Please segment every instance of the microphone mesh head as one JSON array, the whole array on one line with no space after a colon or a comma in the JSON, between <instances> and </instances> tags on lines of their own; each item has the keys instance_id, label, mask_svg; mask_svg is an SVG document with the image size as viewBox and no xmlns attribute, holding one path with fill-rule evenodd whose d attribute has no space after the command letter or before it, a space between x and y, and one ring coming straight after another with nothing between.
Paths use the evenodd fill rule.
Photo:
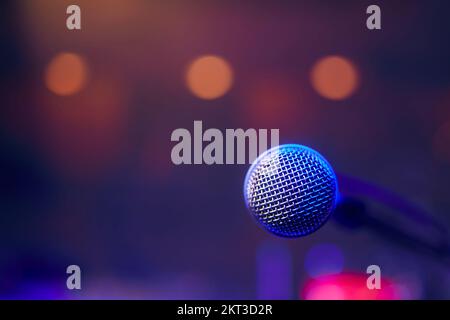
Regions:
<instances>
[{"instance_id":1,"label":"microphone mesh head","mask_svg":"<svg viewBox=\"0 0 450 320\"><path fill-rule=\"evenodd\" d=\"M336 205L337 193L337 183L335 174L329 163L317 152L305 146L292 144L278 146L267 151L257 158L248 171L244 185L244 196L248 208L256 219L264 228L278 236L287 237L299 237L307 235L317 230L326 222Z\"/></svg>"}]
</instances>

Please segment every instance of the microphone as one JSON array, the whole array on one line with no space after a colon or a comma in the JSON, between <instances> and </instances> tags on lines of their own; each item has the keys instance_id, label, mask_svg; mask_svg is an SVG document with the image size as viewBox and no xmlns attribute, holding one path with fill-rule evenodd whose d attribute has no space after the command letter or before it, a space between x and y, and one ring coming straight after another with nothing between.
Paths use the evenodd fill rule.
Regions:
<instances>
[{"instance_id":1,"label":"microphone","mask_svg":"<svg viewBox=\"0 0 450 320\"><path fill-rule=\"evenodd\" d=\"M268 150L259 156L248 170L244 184L244 196L247 207L259 223L268 231L278 236L294 238L308 235L319 229L327 221L337 205L338 193L338 188L336 176L331 166L324 157L314 150L301 145L290 144L278 146Z\"/></svg>"},{"instance_id":2,"label":"microphone","mask_svg":"<svg viewBox=\"0 0 450 320\"><path fill-rule=\"evenodd\" d=\"M428 242L402 230L396 226L369 213L364 203L358 200L348 197L342 197L339 193L336 175L333 169L326 159L316 151L305 146L293 144L277 146L261 154L250 167L246 175L244 185L244 195L246 206L253 216L262 227L271 233L283 237L294 238L306 236L316 231L324 225L334 212L335 220L340 224L353 229L364 227L389 238L395 242L416 251L428 252L438 258L450 257L450 247L448 243L446 229L431 217L418 210L414 210L413 206L387 192L381 192L381 188L376 188L355 180L341 177L344 182L362 190L366 189L371 197L397 210L423 226L427 224L432 226L441 233L442 238L438 240L436 244Z\"/></svg>"}]
</instances>

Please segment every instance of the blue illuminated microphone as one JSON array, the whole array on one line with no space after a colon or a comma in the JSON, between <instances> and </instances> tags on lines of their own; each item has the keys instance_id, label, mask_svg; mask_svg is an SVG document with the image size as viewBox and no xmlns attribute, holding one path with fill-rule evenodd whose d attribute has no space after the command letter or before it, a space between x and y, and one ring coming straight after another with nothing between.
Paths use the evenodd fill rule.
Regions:
<instances>
[{"instance_id":1,"label":"blue illuminated microphone","mask_svg":"<svg viewBox=\"0 0 450 320\"><path fill-rule=\"evenodd\" d=\"M380 188L371 187L370 197L377 201L395 209L411 220L418 221L420 226L424 226L426 222L434 227L440 236L430 242L401 229L390 221L369 213L365 204L361 201L353 198L343 197L339 194L336 174L331 166L321 154L310 148L295 144L287 144L278 146L266 151L258 157L248 170L244 184L244 195L247 208L262 227L271 233L283 237L294 238L306 236L316 231L324 225L334 212L336 222L352 229L363 227L406 247L414 251L419 251L429 253L438 258L450 258L450 248L447 236L448 231L430 216L417 210L413 210L411 205L397 197L381 192ZM347 184L351 184L361 189L368 189L367 186L356 180L352 181L345 177L341 177ZM433 231L432 235L437 236ZM396 206L392 204L398 202Z\"/></svg>"},{"instance_id":2,"label":"blue illuminated microphone","mask_svg":"<svg viewBox=\"0 0 450 320\"><path fill-rule=\"evenodd\" d=\"M314 232L324 225L336 207L338 198L338 188L336 176L330 164L317 152L305 146L292 144L278 146L266 151L257 158L248 171L244 185L244 196L247 207L251 213L264 228L275 235L283 237L302 237Z\"/></svg>"}]
</instances>

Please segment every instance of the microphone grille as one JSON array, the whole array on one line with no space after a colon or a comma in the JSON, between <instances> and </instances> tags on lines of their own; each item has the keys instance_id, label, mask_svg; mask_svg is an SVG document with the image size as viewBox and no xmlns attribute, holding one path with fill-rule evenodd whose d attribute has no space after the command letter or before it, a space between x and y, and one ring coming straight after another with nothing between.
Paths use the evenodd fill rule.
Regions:
<instances>
[{"instance_id":1,"label":"microphone grille","mask_svg":"<svg viewBox=\"0 0 450 320\"><path fill-rule=\"evenodd\" d=\"M319 229L328 219L336 204L337 192L337 183L335 174L329 163L317 152L305 146L292 144L278 146L267 151L257 158L248 171L244 185L244 195L247 206L253 215L265 229L279 236L288 237L299 237L307 235Z\"/></svg>"}]
</instances>

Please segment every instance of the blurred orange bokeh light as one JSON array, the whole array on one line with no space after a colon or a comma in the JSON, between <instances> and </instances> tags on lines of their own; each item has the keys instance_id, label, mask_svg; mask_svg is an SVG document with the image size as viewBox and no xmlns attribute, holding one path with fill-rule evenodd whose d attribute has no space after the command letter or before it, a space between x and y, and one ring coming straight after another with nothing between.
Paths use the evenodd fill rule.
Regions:
<instances>
[{"instance_id":1,"label":"blurred orange bokeh light","mask_svg":"<svg viewBox=\"0 0 450 320\"><path fill-rule=\"evenodd\" d=\"M192 93L199 98L209 100L219 98L228 92L232 85L233 81L233 72L228 62L222 58L217 56L202 56L193 61L188 68L186 77L187 85Z\"/></svg>"},{"instance_id":2,"label":"blurred orange bokeh light","mask_svg":"<svg viewBox=\"0 0 450 320\"><path fill-rule=\"evenodd\" d=\"M80 91L86 85L88 71L87 66L83 58L76 54L72 53L60 53L51 60L46 69L45 80L47 88L54 93L61 96L66 96L74 94Z\"/></svg>"},{"instance_id":3,"label":"blurred orange bokeh light","mask_svg":"<svg viewBox=\"0 0 450 320\"><path fill-rule=\"evenodd\" d=\"M358 87L359 77L355 66L348 60L339 56L328 56L321 59L313 66L311 73L311 81L314 88L321 96L333 100L342 100L352 95Z\"/></svg>"}]
</instances>

